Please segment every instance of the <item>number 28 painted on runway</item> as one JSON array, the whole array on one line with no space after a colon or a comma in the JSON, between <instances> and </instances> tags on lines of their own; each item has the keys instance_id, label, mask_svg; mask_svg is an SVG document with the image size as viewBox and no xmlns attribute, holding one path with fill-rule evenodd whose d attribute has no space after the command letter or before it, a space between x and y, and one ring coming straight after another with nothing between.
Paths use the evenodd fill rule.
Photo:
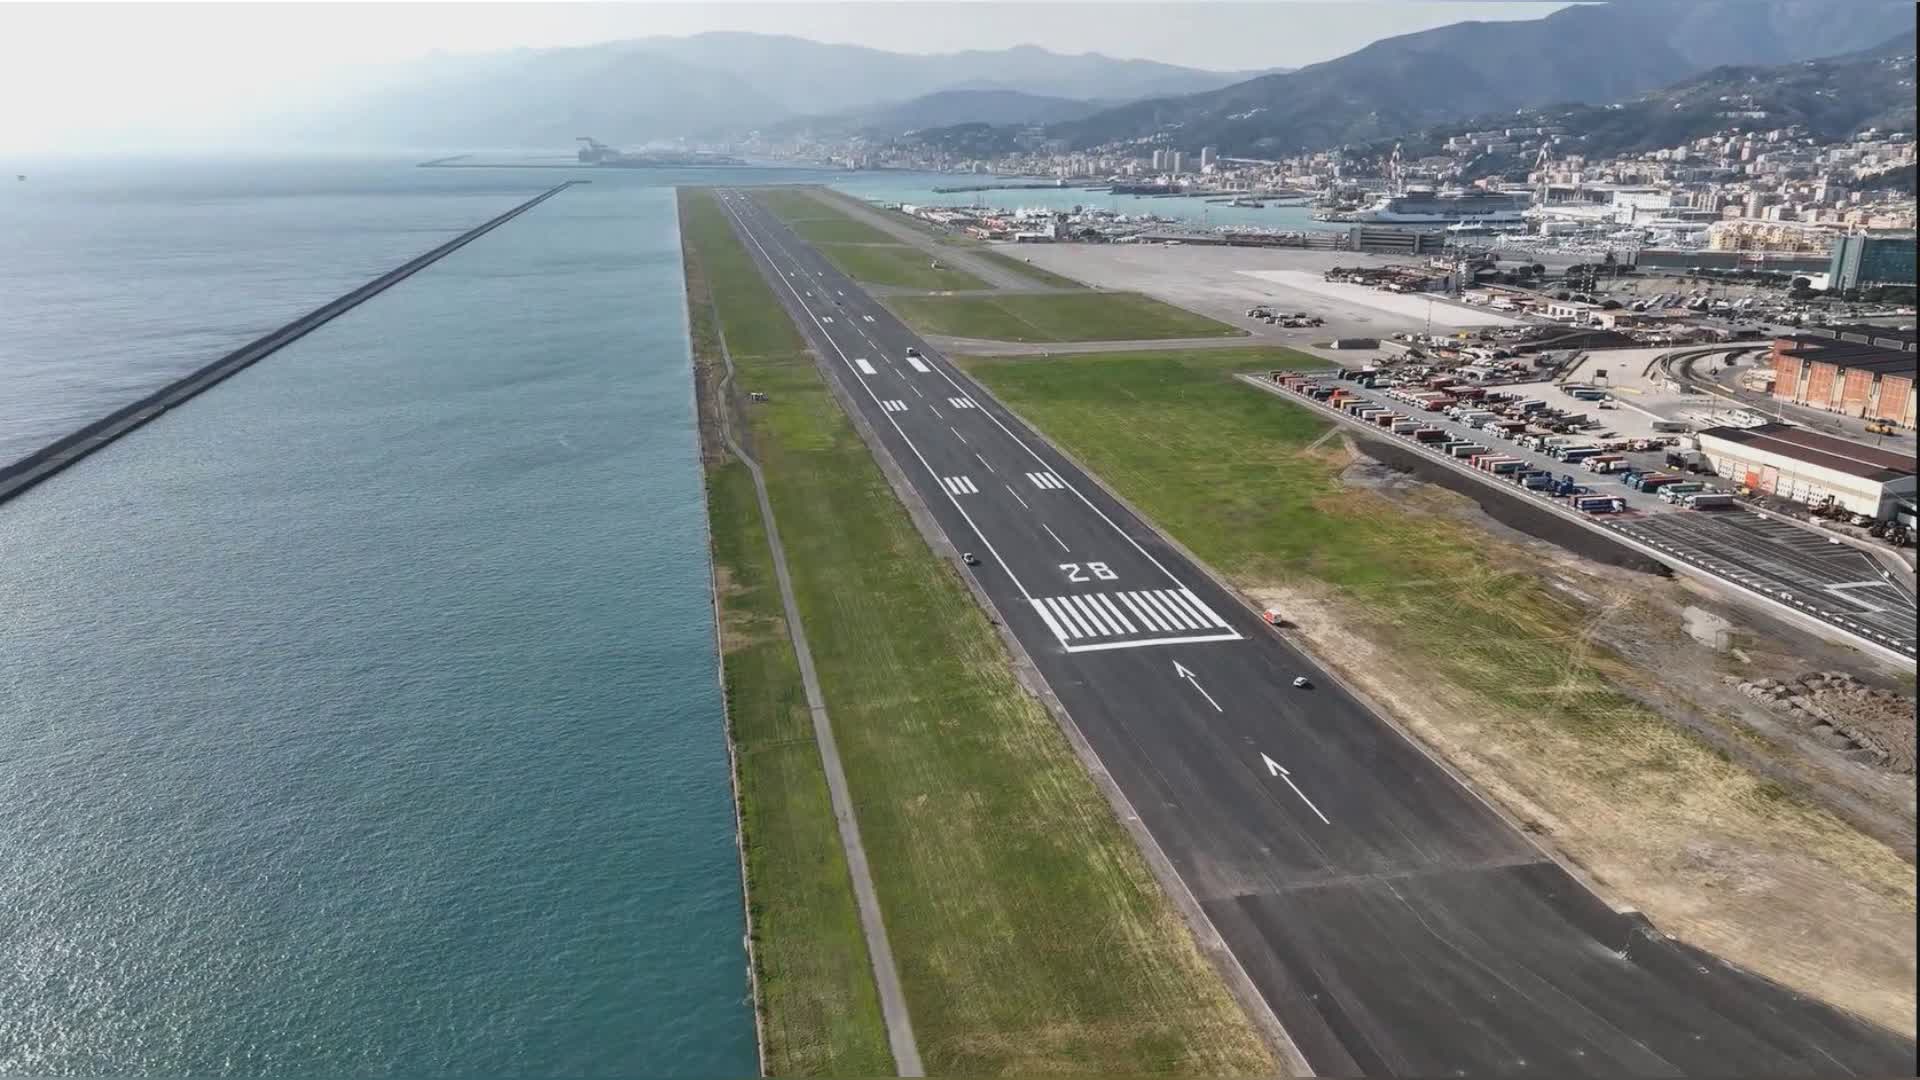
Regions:
<instances>
[{"instance_id":1,"label":"number 28 painted on runway","mask_svg":"<svg viewBox=\"0 0 1920 1080\"><path fill-rule=\"evenodd\" d=\"M1071 582L1082 583L1092 580L1109 581L1117 580L1119 575L1111 570L1105 562L1091 562L1084 564L1072 563L1058 564ZM1090 572L1093 578L1087 577Z\"/></svg>"}]
</instances>

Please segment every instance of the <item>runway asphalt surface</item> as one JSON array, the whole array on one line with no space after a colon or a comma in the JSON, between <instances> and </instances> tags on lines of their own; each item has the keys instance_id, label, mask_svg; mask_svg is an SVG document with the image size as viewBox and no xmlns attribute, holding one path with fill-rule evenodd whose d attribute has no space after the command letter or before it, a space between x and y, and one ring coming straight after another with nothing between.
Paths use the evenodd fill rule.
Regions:
<instances>
[{"instance_id":1,"label":"runway asphalt surface","mask_svg":"<svg viewBox=\"0 0 1920 1080\"><path fill-rule=\"evenodd\" d=\"M974 574L1316 1074L1413 1075L1483 1074L1912 1075L1912 1042L1666 939L1637 916L1615 913L1379 717L1375 716L1073 467L741 190L717 192L742 240L805 335L915 486L954 548L978 555Z\"/></svg>"}]
</instances>

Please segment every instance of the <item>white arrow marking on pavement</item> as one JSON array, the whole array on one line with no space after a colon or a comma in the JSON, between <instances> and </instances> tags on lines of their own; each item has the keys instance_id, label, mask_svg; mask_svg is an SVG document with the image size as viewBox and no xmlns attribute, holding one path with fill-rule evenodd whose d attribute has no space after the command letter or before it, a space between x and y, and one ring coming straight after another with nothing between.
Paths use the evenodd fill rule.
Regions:
<instances>
[{"instance_id":1,"label":"white arrow marking on pavement","mask_svg":"<svg viewBox=\"0 0 1920 1080\"><path fill-rule=\"evenodd\" d=\"M1261 753L1260 757L1269 770L1270 775L1281 777L1294 792L1316 815L1325 824L1331 824L1329 820L1299 788L1291 779L1289 771L1265 754Z\"/></svg>"},{"instance_id":2,"label":"white arrow marking on pavement","mask_svg":"<svg viewBox=\"0 0 1920 1080\"><path fill-rule=\"evenodd\" d=\"M1176 660L1174 666L1178 676L1189 681L1218 712L1225 712L1212 697L1199 684L1193 672L1187 669Z\"/></svg>"}]
</instances>

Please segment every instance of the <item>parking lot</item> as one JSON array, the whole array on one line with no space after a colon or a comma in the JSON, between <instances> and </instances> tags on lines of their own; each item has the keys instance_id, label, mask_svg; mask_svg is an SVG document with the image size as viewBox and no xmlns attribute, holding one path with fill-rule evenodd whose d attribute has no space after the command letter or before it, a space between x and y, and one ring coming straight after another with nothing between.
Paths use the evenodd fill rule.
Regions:
<instances>
[{"instance_id":1,"label":"parking lot","mask_svg":"<svg viewBox=\"0 0 1920 1080\"><path fill-rule=\"evenodd\" d=\"M1587 473L1432 413L1416 413L1423 425L1446 429L1451 435L1497 447L1500 453L1527 461L1529 466L1569 475L1595 492L1619 498L1629 507L1625 513L1600 516L1574 514L1563 499L1527 490L1404 437L1394 440L1447 467L1467 474L1514 497L1546 503L1594 528L1644 545L1668 560L1719 578L1911 658L1916 654L1916 600L1903 584L1891 580L1871 555L1806 529L1745 510L1706 512L1682 509L1646 493L1631 490L1612 477ZM1247 376L1245 382L1383 436L1388 433L1261 377ZM1339 382L1344 390L1389 408L1416 415L1406 404L1348 381ZM1642 467L1656 467L1659 454L1633 456ZM1338 381L1336 372L1320 373L1321 382Z\"/></svg>"},{"instance_id":2,"label":"parking lot","mask_svg":"<svg viewBox=\"0 0 1920 1080\"><path fill-rule=\"evenodd\" d=\"M1611 519L1602 524L1674 557L1711 571L1814 616L1912 655L1916 644L1916 606L1914 598L1868 554L1805 529L1746 511L1719 514L1679 513Z\"/></svg>"}]
</instances>

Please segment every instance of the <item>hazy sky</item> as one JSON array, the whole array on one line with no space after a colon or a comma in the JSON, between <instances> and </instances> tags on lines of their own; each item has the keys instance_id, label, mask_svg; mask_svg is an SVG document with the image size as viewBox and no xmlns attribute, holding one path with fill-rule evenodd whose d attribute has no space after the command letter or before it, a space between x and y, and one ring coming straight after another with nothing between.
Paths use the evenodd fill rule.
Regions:
<instances>
[{"instance_id":1,"label":"hazy sky","mask_svg":"<svg viewBox=\"0 0 1920 1080\"><path fill-rule=\"evenodd\" d=\"M248 107L337 79L339 66L398 62L437 50L456 52L583 44L626 38L731 29L784 34L907 52L939 52L1034 43L1059 52L1096 52L1218 69L1296 66L1332 58L1376 39L1468 19L1541 18L1566 4L1552 0L1274 0L1262 3L1004 3L993 0L863 3L774 2L480 3L445 0L421 3L0 3L0 151L55 149L110 132L129 135L244 114Z\"/></svg>"}]
</instances>

